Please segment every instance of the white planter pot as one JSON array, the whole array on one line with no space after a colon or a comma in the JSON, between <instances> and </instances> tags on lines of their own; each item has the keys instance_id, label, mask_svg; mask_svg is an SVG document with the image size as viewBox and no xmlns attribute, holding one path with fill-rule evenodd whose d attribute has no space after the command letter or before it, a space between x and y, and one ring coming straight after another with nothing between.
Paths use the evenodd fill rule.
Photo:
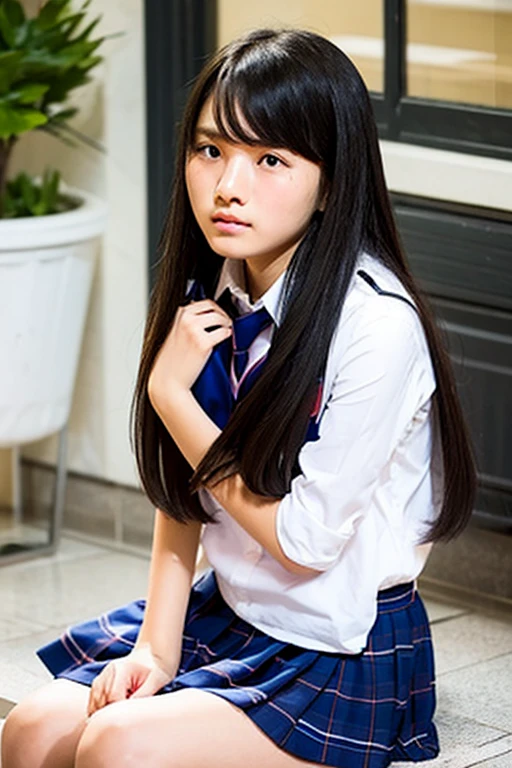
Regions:
<instances>
[{"instance_id":1,"label":"white planter pot","mask_svg":"<svg viewBox=\"0 0 512 768\"><path fill-rule=\"evenodd\" d=\"M77 190L65 191L83 200L83 205L73 211L47 216L13 220L0 220L0 446L7 447L39 439L60 430L68 420L94 268L98 237L105 229L106 205L95 197Z\"/></svg>"}]
</instances>

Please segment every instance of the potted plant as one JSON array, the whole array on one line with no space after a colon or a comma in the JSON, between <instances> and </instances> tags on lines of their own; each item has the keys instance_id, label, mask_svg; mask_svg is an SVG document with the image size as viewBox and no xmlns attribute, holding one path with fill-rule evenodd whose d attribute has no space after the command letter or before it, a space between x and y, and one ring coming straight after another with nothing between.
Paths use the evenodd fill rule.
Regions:
<instances>
[{"instance_id":1,"label":"potted plant","mask_svg":"<svg viewBox=\"0 0 512 768\"><path fill-rule=\"evenodd\" d=\"M0 367L0 447L16 446L61 431L61 443L59 455L60 493L62 503L65 447L63 438L70 411L74 384L92 280L97 240L105 226L105 205L92 196L74 189L60 191L58 171L46 171L42 179L34 179L24 172L14 179L9 179L9 162L20 136L28 131L45 130L69 142L67 122L77 111L68 104L68 95L88 81L90 72L103 59L96 52L103 39L91 37L99 19L86 20L88 1L75 11L70 0L46 0L29 19L19 0L0 0ZM60 513L57 508L52 530L55 544Z\"/></svg>"}]
</instances>

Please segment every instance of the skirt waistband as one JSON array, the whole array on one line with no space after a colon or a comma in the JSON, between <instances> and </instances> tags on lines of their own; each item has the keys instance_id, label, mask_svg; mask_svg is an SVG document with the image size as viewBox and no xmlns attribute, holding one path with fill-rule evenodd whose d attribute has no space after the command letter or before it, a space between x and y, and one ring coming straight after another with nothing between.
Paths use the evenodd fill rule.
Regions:
<instances>
[{"instance_id":1,"label":"skirt waistband","mask_svg":"<svg viewBox=\"0 0 512 768\"><path fill-rule=\"evenodd\" d=\"M377 592L378 613L388 613L405 608L413 602L415 597L415 581L401 584Z\"/></svg>"}]
</instances>

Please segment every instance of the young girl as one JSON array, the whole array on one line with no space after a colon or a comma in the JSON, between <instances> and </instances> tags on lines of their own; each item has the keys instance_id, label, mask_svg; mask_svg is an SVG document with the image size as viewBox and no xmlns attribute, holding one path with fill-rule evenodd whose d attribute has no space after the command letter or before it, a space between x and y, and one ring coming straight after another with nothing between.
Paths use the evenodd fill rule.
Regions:
<instances>
[{"instance_id":1,"label":"young girl","mask_svg":"<svg viewBox=\"0 0 512 768\"><path fill-rule=\"evenodd\" d=\"M376 130L368 93L354 66L335 45L310 32L258 30L226 47L205 67L190 96L182 127L175 186L164 239L160 274L151 301L133 409L134 445L143 487L157 508L148 597L73 628L37 653L58 679L26 699L9 716L3 738L3 767L175 766L181 768L294 768L323 765L351 768L382 768L396 760L423 761L438 755L432 646L427 617L415 584L433 541L450 538L463 528L471 512L475 486L474 463L449 364L433 318L410 273L399 242L384 181ZM192 584L200 534L211 567Z\"/></svg>"}]
</instances>

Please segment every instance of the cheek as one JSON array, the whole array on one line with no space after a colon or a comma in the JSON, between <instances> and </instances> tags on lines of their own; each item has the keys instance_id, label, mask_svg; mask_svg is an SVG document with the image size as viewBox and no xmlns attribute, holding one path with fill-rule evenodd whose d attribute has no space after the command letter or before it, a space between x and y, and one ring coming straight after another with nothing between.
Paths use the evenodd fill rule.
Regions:
<instances>
[{"instance_id":1,"label":"cheek","mask_svg":"<svg viewBox=\"0 0 512 768\"><path fill-rule=\"evenodd\" d=\"M185 176L185 180L187 192L193 209L195 209L200 201L202 196L202 185L203 187L202 181L203 177L199 171L195 162L192 160L186 165Z\"/></svg>"},{"instance_id":2,"label":"cheek","mask_svg":"<svg viewBox=\"0 0 512 768\"><path fill-rule=\"evenodd\" d=\"M308 224L313 214L318 209L318 185L299 183L293 177L287 184L275 189L267 198L268 211L275 221L280 221L292 228L297 227L301 228Z\"/></svg>"}]
</instances>

